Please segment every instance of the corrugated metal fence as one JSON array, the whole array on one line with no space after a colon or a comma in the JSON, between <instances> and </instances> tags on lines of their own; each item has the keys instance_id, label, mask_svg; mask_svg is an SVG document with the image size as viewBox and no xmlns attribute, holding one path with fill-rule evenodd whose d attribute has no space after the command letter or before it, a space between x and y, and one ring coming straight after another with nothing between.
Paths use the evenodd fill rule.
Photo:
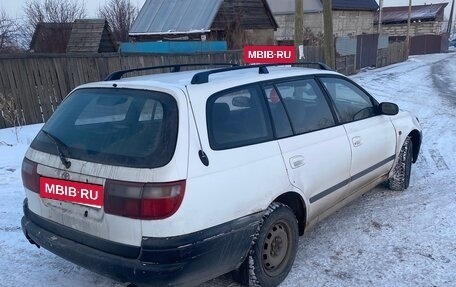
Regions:
<instances>
[{"instance_id":1,"label":"corrugated metal fence","mask_svg":"<svg viewBox=\"0 0 456 287\"><path fill-rule=\"evenodd\" d=\"M336 48L336 70L339 72L347 75L355 73L361 69L367 67L381 67L407 60L407 46L405 42L393 43L388 44L388 37L385 35L371 34L373 35L363 35L352 37L338 37L335 42Z\"/></svg>"},{"instance_id":2,"label":"corrugated metal fence","mask_svg":"<svg viewBox=\"0 0 456 287\"><path fill-rule=\"evenodd\" d=\"M240 63L242 59L242 51L232 51L228 52L204 54L178 55L125 54L103 54L77 55L63 54L59 55L51 54L29 54L7 55L0 56L0 97L6 97L13 100L17 113L18 121L21 125L45 122L68 93L77 86L84 83L98 81L104 78L110 73L117 70L141 67L173 64L196 63L212 63L219 62ZM12 126L0 115L0 128ZM1 114L9 111L0 111ZM162 72L158 70L154 72Z\"/></svg>"},{"instance_id":3,"label":"corrugated metal fence","mask_svg":"<svg viewBox=\"0 0 456 287\"><path fill-rule=\"evenodd\" d=\"M411 37L410 44L410 55L419 55L433 53L439 53L444 52L448 50L448 34L443 34L441 35L422 35Z\"/></svg>"}]
</instances>

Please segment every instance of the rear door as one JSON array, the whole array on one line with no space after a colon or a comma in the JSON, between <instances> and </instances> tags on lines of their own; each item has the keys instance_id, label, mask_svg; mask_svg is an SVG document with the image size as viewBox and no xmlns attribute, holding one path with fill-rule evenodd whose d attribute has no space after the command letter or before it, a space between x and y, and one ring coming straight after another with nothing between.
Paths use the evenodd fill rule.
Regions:
<instances>
[{"instance_id":1,"label":"rear door","mask_svg":"<svg viewBox=\"0 0 456 287\"><path fill-rule=\"evenodd\" d=\"M327 91L335 105L336 112L346 131L350 144L352 155L351 169L350 170L351 184L350 189L354 191L375 179L387 173L391 168L394 160L395 154L396 139L395 130L389 117L385 115L380 115L377 113L376 102L370 95L353 83L341 77L329 76L325 76L320 78Z\"/></svg>"},{"instance_id":2,"label":"rear door","mask_svg":"<svg viewBox=\"0 0 456 287\"><path fill-rule=\"evenodd\" d=\"M66 98L35 138L26 156L30 161L38 163L36 172L40 175L41 186L39 191L26 190L30 210L37 215L70 228L96 237L134 246L139 246L142 238L142 220L106 213L107 182L123 183L130 182L138 186L150 182L169 182L186 178L186 169L172 169L168 163L181 164L185 167L187 158L177 146L187 147L187 134L183 133L177 138L177 131L187 125L186 109L178 109L177 92L166 91L151 91L132 89L96 88L98 89L79 89ZM127 188L117 188L115 192L126 197L133 192ZM63 157L72 164L64 168Z\"/></svg>"},{"instance_id":3,"label":"rear door","mask_svg":"<svg viewBox=\"0 0 456 287\"><path fill-rule=\"evenodd\" d=\"M192 196L188 197L181 208L184 215L192 214L191 225L199 229L220 224L238 218L262 211L280 194L289 190L290 184L284 165L279 145L274 138L268 111L262 92L257 83L232 87L234 83L229 83L226 90L221 90L218 82L201 85L191 85L187 86L190 101L198 131L195 130L190 138L189 161L189 172L187 182L187 189L193 191ZM208 157L208 166L204 165L198 156L198 150L203 150ZM183 223L188 225L188 219L184 218ZM204 206L204 212L199 208Z\"/></svg>"},{"instance_id":4,"label":"rear door","mask_svg":"<svg viewBox=\"0 0 456 287\"><path fill-rule=\"evenodd\" d=\"M304 193L310 205L308 216L309 221L335 204L346 195L350 168L350 147L343 126L337 126L334 117L327 100L316 81L312 78L302 78L288 81L278 82L264 86L275 128L275 134L278 140L291 183Z\"/></svg>"}]
</instances>

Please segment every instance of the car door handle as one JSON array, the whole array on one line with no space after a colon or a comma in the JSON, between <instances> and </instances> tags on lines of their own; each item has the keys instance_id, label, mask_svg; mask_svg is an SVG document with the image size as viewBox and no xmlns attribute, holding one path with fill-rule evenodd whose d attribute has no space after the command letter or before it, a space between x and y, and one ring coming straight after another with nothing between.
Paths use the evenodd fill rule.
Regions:
<instances>
[{"instance_id":1,"label":"car door handle","mask_svg":"<svg viewBox=\"0 0 456 287\"><path fill-rule=\"evenodd\" d=\"M303 156L299 155L298 156L294 156L289 159L291 168L294 169L295 169L301 166L305 165L305 160Z\"/></svg>"},{"instance_id":2,"label":"car door handle","mask_svg":"<svg viewBox=\"0 0 456 287\"><path fill-rule=\"evenodd\" d=\"M362 138L358 136L352 138L352 142L354 147L358 147L362 145Z\"/></svg>"}]
</instances>

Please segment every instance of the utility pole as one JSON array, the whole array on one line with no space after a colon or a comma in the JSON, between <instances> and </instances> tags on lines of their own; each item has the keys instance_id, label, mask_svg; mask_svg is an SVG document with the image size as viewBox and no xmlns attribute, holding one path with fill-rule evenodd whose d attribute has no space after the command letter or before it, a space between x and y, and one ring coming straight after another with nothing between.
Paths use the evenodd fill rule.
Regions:
<instances>
[{"instance_id":1,"label":"utility pole","mask_svg":"<svg viewBox=\"0 0 456 287\"><path fill-rule=\"evenodd\" d=\"M448 37L451 37L452 33L453 19L455 3L455 0L452 1L452 6L451 8L449 20L447 29Z\"/></svg>"},{"instance_id":2,"label":"utility pole","mask_svg":"<svg viewBox=\"0 0 456 287\"><path fill-rule=\"evenodd\" d=\"M410 53L410 33L411 19L412 1L413 0L409 0L408 18L407 27L407 34L406 38L407 46L407 54L409 57Z\"/></svg>"},{"instance_id":3,"label":"utility pole","mask_svg":"<svg viewBox=\"0 0 456 287\"><path fill-rule=\"evenodd\" d=\"M299 46L304 44L303 43L303 1L305 0L295 0L295 23L294 38L294 42L296 53L296 62L300 62L300 53Z\"/></svg>"},{"instance_id":4,"label":"utility pole","mask_svg":"<svg viewBox=\"0 0 456 287\"><path fill-rule=\"evenodd\" d=\"M379 12L378 29L378 34L381 34L382 32L381 28L382 24L382 14L383 4L383 0L379 0Z\"/></svg>"},{"instance_id":5,"label":"utility pole","mask_svg":"<svg viewBox=\"0 0 456 287\"><path fill-rule=\"evenodd\" d=\"M334 42L333 29L332 6L332 0L323 0L324 35L324 44L325 60L326 64L335 69L335 59Z\"/></svg>"}]
</instances>

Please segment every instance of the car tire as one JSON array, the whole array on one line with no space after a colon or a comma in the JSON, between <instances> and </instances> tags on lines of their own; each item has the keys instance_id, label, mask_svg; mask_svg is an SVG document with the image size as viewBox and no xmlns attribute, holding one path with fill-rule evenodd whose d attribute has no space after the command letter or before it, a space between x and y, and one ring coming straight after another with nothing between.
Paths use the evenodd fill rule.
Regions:
<instances>
[{"instance_id":1,"label":"car tire","mask_svg":"<svg viewBox=\"0 0 456 287\"><path fill-rule=\"evenodd\" d=\"M260 223L258 231L254 238L252 247L247 257L239 269L235 270L233 274L234 279L239 283L246 286L253 286L272 287L277 286L285 279L292 267L296 255L298 243L298 222L294 213L288 206L281 203L272 203L268 208Z\"/></svg>"},{"instance_id":2,"label":"car tire","mask_svg":"<svg viewBox=\"0 0 456 287\"><path fill-rule=\"evenodd\" d=\"M402 147L394 169L393 174L388 181L388 185L391 190L400 191L407 189L409 187L411 172L412 160L413 148L413 144L410 136L408 136L405 141Z\"/></svg>"}]
</instances>

